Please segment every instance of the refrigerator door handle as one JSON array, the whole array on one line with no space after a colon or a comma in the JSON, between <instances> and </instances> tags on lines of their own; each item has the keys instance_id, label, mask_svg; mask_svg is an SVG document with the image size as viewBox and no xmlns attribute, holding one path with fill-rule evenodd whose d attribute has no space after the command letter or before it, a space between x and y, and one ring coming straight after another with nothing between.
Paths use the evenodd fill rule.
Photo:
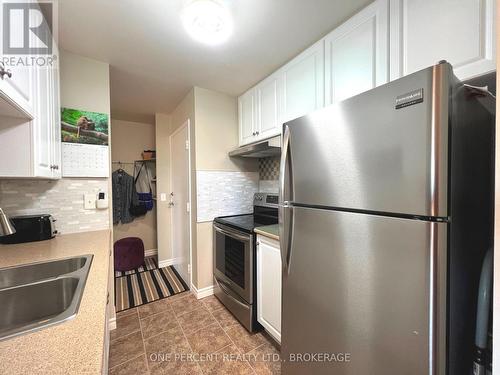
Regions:
<instances>
[{"instance_id":1,"label":"refrigerator door handle","mask_svg":"<svg viewBox=\"0 0 500 375\"><path fill-rule=\"evenodd\" d=\"M292 175L291 160L289 156L290 152L289 146L290 144L290 132L289 127L285 125L284 130L282 150L280 169L279 194L279 232L281 256L283 269L288 273L289 271L291 240L292 237L291 230L293 219L293 209L290 205L290 198L292 195Z\"/></svg>"},{"instance_id":2,"label":"refrigerator door handle","mask_svg":"<svg viewBox=\"0 0 500 375\"><path fill-rule=\"evenodd\" d=\"M284 127L283 143L282 146L282 151L280 165L279 190L279 205L282 206L285 204L287 204L290 198L290 189L287 190L286 183L291 181L291 176L287 175L291 168L287 168L290 161L289 156L290 132L289 128L286 124Z\"/></svg>"}]
</instances>

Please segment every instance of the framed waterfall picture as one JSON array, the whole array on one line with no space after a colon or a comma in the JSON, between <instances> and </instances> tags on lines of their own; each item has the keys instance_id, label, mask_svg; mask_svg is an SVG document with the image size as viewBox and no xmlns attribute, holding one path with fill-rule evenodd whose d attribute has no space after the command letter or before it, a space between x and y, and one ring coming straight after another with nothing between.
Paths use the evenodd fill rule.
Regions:
<instances>
[{"instance_id":1,"label":"framed waterfall picture","mask_svg":"<svg viewBox=\"0 0 500 375\"><path fill-rule=\"evenodd\" d=\"M61 108L62 173L63 177L109 177L109 116L106 114L67 108Z\"/></svg>"}]
</instances>

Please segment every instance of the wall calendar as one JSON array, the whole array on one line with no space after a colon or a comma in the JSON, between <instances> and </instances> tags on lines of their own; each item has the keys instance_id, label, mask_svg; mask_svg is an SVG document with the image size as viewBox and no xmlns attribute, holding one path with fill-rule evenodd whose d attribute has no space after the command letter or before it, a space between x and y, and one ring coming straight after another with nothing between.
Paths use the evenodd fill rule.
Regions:
<instances>
[{"instance_id":1,"label":"wall calendar","mask_svg":"<svg viewBox=\"0 0 500 375\"><path fill-rule=\"evenodd\" d=\"M62 168L62 173L63 177L109 177L109 119L107 114L84 111L66 108L61 108Z\"/></svg>"}]
</instances>

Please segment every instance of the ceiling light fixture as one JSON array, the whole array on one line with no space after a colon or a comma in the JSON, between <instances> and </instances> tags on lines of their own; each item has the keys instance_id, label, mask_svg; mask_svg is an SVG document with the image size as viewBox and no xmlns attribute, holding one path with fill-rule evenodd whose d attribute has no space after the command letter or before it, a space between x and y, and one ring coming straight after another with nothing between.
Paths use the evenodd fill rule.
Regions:
<instances>
[{"instance_id":1,"label":"ceiling light fixture","mask_svg":"<svg viewBox=\"0 0 500 375\"><path fill-rule=\"evenodd\" d=\"M232 32L233 25L231 16L227 8L217 1L213 0L195 0L186 7L183 11L181 17L184 26L189 35L194 39L202 43L210 45L215 45L223 43L228 39Z\"/></svg>"}]
</instances>

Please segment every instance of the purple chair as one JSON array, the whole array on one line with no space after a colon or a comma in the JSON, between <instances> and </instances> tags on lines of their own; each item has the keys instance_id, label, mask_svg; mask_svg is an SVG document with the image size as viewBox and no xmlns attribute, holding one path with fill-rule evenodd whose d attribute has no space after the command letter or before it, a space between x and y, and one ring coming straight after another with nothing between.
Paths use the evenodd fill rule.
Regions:
<instances>
[{"instance_id":1,"label":"purple chair","mask_svg":"<svg viewBox=\"0 0 500 375\"><path fill-rule=\"evenodd\" d=\"M128 271L139 267L143 265L144 261L145 253L143 241L139 238L135 237L129 237L118 240L114 244L114 267L115 271Z\"/></svg>"}]
</instances>

